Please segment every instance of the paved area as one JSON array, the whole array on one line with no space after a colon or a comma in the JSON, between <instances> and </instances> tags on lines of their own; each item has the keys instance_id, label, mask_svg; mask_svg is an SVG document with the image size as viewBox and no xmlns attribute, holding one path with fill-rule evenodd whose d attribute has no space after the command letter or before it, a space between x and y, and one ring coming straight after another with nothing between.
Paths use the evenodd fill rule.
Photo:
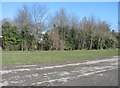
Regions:
<instances>
[{"instance_id":1,"label":"paved area","mask_svg":"<svg viewBox=\"0 0 120 88\"><path fill-rule=\"evenodd\" d=\"M0 71L0 74L2 74L2 81L0 84L2 86L39 86L117 86L118 84L118 57L112 57L114 58L109 58L98 60L89 61L83 62L69 63L65 64L53 65L41 65L37 64L27 65L17 65L13 67L3 67L3 69L4 70Z\"/></svg>"}]
</instances>

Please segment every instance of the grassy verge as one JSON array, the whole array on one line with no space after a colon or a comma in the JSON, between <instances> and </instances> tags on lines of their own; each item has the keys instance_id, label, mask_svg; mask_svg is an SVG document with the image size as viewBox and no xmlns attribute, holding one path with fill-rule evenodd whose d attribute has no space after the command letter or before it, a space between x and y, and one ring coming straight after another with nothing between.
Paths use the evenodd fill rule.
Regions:
<instances>
[{"instance_id":1,"label":"grassy verge","mask_svg":"<svg viewBox=\"0 0 120 88\"><path fill-rule=\"evenodd\" d=\"M86 59L91 59L102 58L116 56L118 55L118 51L116 50L77 50L73 51L10 51L12 52L8 51L10 52L3 51L2 54L2 64L28 64L32 63L47 62L51 62L65 60L76 59L74 60L79 59L83 60Z\"/></svg>"}]
</instances>

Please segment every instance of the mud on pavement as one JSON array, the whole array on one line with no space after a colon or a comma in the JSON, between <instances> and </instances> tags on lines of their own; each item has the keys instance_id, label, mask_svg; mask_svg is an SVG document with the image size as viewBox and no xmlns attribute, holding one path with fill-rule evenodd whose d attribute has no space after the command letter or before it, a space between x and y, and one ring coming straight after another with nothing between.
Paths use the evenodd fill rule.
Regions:
<instances>
[{"instance_id":1,"label":"mud on pavement","mask_svg":"<svg viewBox=\"0 0 120 88\"><path fill-rule=\"evenodd\" d=\"M1 71L0 70L0 74L2 74L2 83L0 83L1 86L37 86L58 86L62 85L66 86L70 85L69 86L77 85L75 86L85 86L86 84L87 86L92 85L100 86L103 84L100 84L100 79L104 79L105 77L110 79L106 84L105 82L104 87L105 85L109 86L113 85L114 86L118 84L118 78L117 80L118 74L117 70L118 68L118 57L112 57L114 58L109 58L98 60L89 61L83 62L69 63L65 64L53 65L42 66L38 64L24 65L18 65L11 68L7 69L7 67ZM89 81L94 79L97 79L95 80L94 80L94 84L89 82L91 82L92 81ZM84 84L83 82L85 82L85 79L87 83ZM113 81L112 84L109 82ZM98 80L98 83L95 82L97 82L96 80ZM82 82L83 84L81 84ZM114 70L116 71L113 71ZM111 72L112 71L114 72ZM99 76L99 79L98 78Z\"/></svg>"}]
</instances>

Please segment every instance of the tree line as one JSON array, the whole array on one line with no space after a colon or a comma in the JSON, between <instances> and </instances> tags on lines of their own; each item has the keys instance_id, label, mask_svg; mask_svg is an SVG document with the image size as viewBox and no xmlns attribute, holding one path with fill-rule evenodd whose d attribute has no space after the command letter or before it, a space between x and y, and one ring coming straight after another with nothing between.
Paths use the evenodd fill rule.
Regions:
<instances>
[{"instance_id":1,"label":"tree line","mask_svg":"<svg viewBox=\"0 0 120 88\"><path fill-rule=\"evenodd\" d=\"M2 49L5 50L11 50L9 51L16 50L26 51L31 50L80 50L85 49L89 50L96 49L96 50L101 49L109 49L118 48L118 40L120 39L117 32L111 29L109 24L106 21L96 20L94 16L88 18L86 17L79 19L79 16L73 15L68 14L64 8L59 9L57 12L52 15L48 15L49 13L47 6L43 5L38 5L36 4L32 6L24 6L20 9L19 9L17 14L14 20L8 20L6 19L2 20L2 45Z\"/></svg>"}]
</instances>

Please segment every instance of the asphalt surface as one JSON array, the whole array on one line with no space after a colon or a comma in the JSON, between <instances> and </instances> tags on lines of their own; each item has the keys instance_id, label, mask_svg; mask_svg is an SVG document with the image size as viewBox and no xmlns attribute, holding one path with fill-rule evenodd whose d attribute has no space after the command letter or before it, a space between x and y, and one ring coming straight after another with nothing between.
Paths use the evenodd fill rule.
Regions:
<instances>
[{"instance_id":1,"label":"asphalt surface","mask_svg":"<svg viewBox=\"0 0 120 88\"><path fill-rule=\"evenodd\" d=\"M118 57L112 57L114 58L109 58L98 60L82 62L72 63L62 64L62 63L58 65L48 65L46 66L37 64L27 65L17 65L13 67L2 67L4 68L1 72L0 70L0 74L2 74L2 81L0 84L2 86L118 86Z\"/></svg>"}]
</instances>

